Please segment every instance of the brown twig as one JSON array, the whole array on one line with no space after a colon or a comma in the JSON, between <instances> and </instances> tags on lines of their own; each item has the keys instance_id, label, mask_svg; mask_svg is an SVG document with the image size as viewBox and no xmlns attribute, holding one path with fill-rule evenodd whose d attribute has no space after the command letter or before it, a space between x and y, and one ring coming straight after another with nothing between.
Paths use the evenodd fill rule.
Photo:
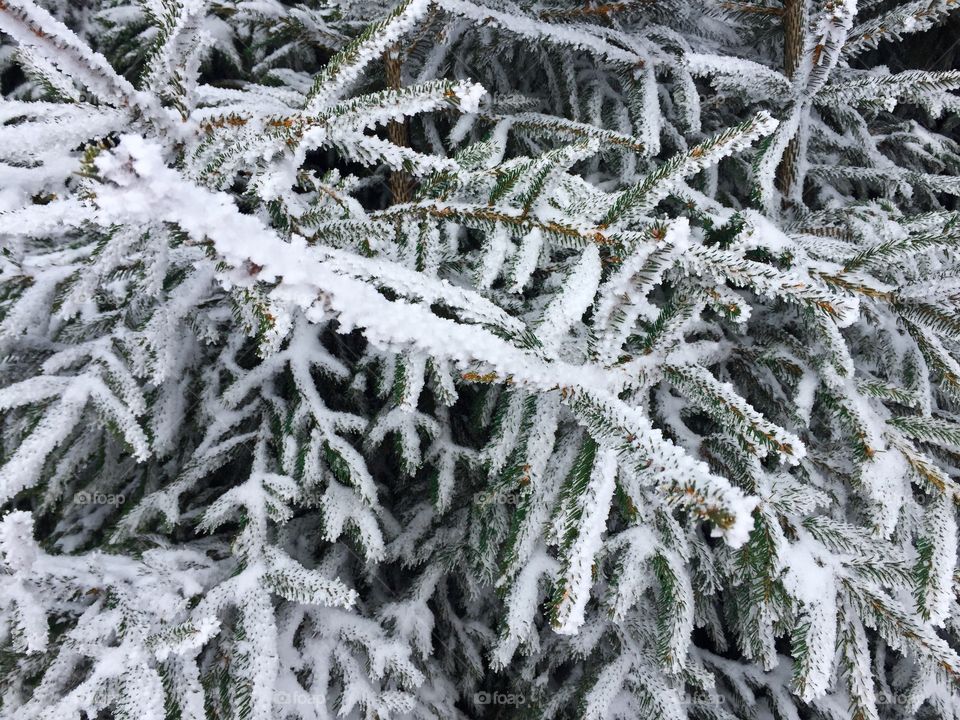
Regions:
<instances>
[{"instance_id":1,"label":"brown twig","mask_svg":"<svg viewBox=\"0 0 960 720\"><path fill-rule=\"evenodd\" d=\"M652 4L653 0L629 0L622 2L613 2L592 6L585 6L577 8L561 10L544 10L538 16L544 20L572 19L590 17L606 18L615 13L629 10L640 4Z\"/></svg>"}]
</instances>

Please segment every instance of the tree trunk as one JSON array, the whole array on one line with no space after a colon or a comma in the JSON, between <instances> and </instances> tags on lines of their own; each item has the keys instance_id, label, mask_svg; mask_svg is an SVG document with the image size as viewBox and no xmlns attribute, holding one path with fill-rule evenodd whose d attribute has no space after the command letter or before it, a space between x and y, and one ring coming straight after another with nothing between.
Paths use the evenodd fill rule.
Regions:
<instances>
[{"instance_id":1,"label":"tree trunk","mask_svg":"<svg viewBox=\"0 0 960 720\"><path fill-rule=\"evenodd\" d=\"M786 76L792 79L800 62L803 48L804 0L784 0L784 12L783 16L784 34L784 68ZM777 187L784 196L788 194L795 179L796 168L799 155L799 139L796 134L789 142L777 171Z\"/></svg>"},{"instance_id":2,"label":"tree trunk","mask_svg":"<svg viewBox=\"0 0 960 720\"><path fill-rule=\"evenodd\" d=\"M413 181L409 174L401 170L393 170L389 178L389 185L393 205L408 202L412 199ZM398 90L401 86L401 63L399 46L395 45L384 52L383 60L384 62L387 87ZM390 121L387 127L387 134L390 141L396 145L405 147L409 145L408 130L406 120Z\"/></svg>"}]
</instances>

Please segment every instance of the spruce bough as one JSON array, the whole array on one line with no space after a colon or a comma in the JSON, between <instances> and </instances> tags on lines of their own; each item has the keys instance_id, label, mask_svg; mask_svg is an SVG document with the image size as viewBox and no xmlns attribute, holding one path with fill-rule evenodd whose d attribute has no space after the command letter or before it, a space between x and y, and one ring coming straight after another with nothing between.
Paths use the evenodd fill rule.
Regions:
<instances>
[{"instance_id":1,"label":"spruce bough","mask_svg":"<svg viewBox=\"0 0 960 720\"><path fill-rule=\"evenodd\" d=\"M579 4L408 0L397 5L180 0L0 1L0 550L0 718L558 718L944 718L960 717L956 503L960 500L959 150L943 120L957 116L960 73L863 66L949 18L957 2L830 1Z\"/></svg>"}]
</instances>

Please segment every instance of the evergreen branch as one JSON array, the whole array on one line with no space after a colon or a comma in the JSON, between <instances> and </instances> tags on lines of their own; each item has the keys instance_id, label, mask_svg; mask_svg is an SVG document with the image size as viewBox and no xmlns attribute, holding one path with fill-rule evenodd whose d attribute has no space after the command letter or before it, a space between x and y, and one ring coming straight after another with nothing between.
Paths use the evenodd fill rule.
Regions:
<instances>
[{"instance_id":1,"label":"evergreen branch","mask_svg":"<svg viewBox=\"0 0 960 720\"><path fill-rule=\"evenodd\" d=\"M397 42L429 9L429 0L403 0L383 19L370 25L354 40L336 54L315 77L310 90L305 97L304 111L305 115L315 115L329 108L341 98L358 78L366 65L382 55L383 51Z\"/></svg>"},{"instance_id":2,"label":"evergreen branch","mask_svg":"<svg viewBox=\"0 0 960 720\"><path fill-rule=\"evenodd\" d=\"M55 60L59 70L98 96L102 101L141 110L155 119L163 119L163 114L149 96L138 92L126 79L116 73L104 56L89 49L70 29L50 15L47 11L30 0L3 0L0 4L0 30L8 34L23 46L35 49L44 56Z\"/></svg>"},{"instance_id":3,"label":"evergreen branch","mask_svg":"<svg viewBox=\"0 0 960 720\"><path fill-rule=\"evenodd\" d=\"M901 416L888 419L887 423L909 436L921 441L939 445L955 452L960 452L960 424L932 417L910 416Z\"/></svg>"},{"instance_id":4,"label":"evergreen branch","mask_svg":"<svg viewBox=\"0 0 960 720\"><path fill-rule=\"evenodd\" d=\"M851 30L843 50L844 56L850 58L876 47L885 40L900 39L906 34L925 31L946 20L950 13L958 7L956 0L914 0L894 7L883 13L862 23Z\"/></svg>"},{"instance_id":5,"label":"evergreen branch","mask_svg":"<svg viewBox=\"0 0 960 720\"><path fill-rule=\"evenodd\" d=\"M867 102L889 106L890 101L913 102L922 103L925 95L951 91L960 87L960 71L947 71L935 72L906 70L892 75L872 75L830 84L820 90L815 99L816 103L843 106Z\"/></svg>"},{"instance_id":6,"label":"evergreen branch","mask_svg":"<svg viewBox=\"0 0 960 720\"><path fill-rule=\"evenodd\" d=\"M913 649L923 657L933 663L937 670L952 682L960 684L960 658L953 649L930 628L910 613L880 588L873 585L857 583L848 578L841 578L840 582L851 601L861 612L869 617L886 640L896 646L903 644Z\"/></svg>"},{"instance_id":7,"label":"evergreen branch","mask_svg":"<svg viewBox=\"0 0 960 720\"><path fill-rule=\"evenodd\" d=\"M942 494L953 497L955 501L960 502L960 486L931 459L916 450L911 443L896 438L893 442L897 449L904 454L911 470L921 482L921 486L929 492Z\"/></svg>"},{"instance_id":8,"label":"evergreen branch","mask_svg":"<svg viewBox=\"0 0 960 720\"><path fill-rule=\"evenodd\" d=\"M842 326L850 324L856 316L858 306L854 298L830 291L828 287L813 278L804 278L795 272L780 270L774 266L747 259L731 252L712 247L695 246L692 250L697 263L740 287L750 287L760 294L774 296L806 307Z\"/></svg>"},{"instance_id":9,"label":"evergreen branch","mask_svg":"<svg viewBox=\"0 0 960 720\"><path fill-rule=\"evenodd\" d=\"M490 122L509 122L510 129L532 135L569 140L594 138L603 145L615 148L622 148L640 154L648 154L645 146L638 138L622 133L585 123L543 114L528 112L508 116L494 115L481 115Z\"/></svg>"},{"instance_id":10,"label":"evergreen branch","mask_svg":"<svg viewBox=\"0 0 960 720\"><path fill-rule=\"evenodd\" d=\"M623 49L618 45L606 41L592 32L589 26L570 27L562 25L552 25L518 11L514 13L507 13L479 3L456 0L442 0L438 5L450 13L480 23L491 24L530 40L546 42L557 46L583 50L594 54L610 62L633 67L643 62L635 53Z\"/></svg>"},{"instance_id":11,"label":"evergreen branch","mask_svg":"<svg viewBox=\"0 0 960 720\"><path fill-rule=\"evenodd\" d=\"M724 131L684 153L678 154L660 166L633 187L619 195L601 221L600 228L629 223L645 213L670 192L672 185L681 179L717 163L723 158L749 147L758 139L770 134L778 124L766 112L761 112L744 122Z\"/></svg>"},{"instance_id":12,"label":"evergreen branch","mask_svg":"<svg viewBox=\"0 0 960 720\"><path fill-rule=\"evenodd\" d=\"M459 223L471 228L491 232L498 226L504 227L513 237L520 237L536 230L546 238L563 247L582 248L589 244L610 245L615 240L601 229L588 226L577 227L554 221L543 222L518 210L460 203L426 203L422 202L394 206L371 216L376 219L408 216L422 218L427 217Z\"/></svg>"},{"instance_id":13,"label":"evergreen branch","mask_svg":"<svg viewBox=\"0 0 960 720\"><path fill-rule=\"evenodd\" d=\"M701 366L692 364L679 365L671 364L665 367L665 375L669 381L687 393L693 401L727 431L732 431L744 437L755 452L763 458L767 448L775 451L795 465L805 456L805 448L799 439L766 419L737 394L731 384L718 382L710 372Z\"/></svg>"},{"instance_id":14,"label":"evergreen branch","mask_svg":"<svg viewBox=\"0 0 960 720\"><path fill-rule=\"evenodd\" d=\"M921 302L912 300L897 302L893 305L900 316L915 326L922 327L939 336L956 340L960 339L960 319L948 309L938 307L931 303Z\"/></svg>"},{"instance_id":15,"label":"evergreen branch","mask_svg":"<svg viewBox=\"0 0 960 720\"><path fill-rule=\"evenodd\" d=\"M915 409L919 409L920 402L915 393L909 391L888 383L877 380L860 380L857 384L857 390L862 394L897 403Z\"/></svg>"},{"instance_id":16,"label":"evergreen branch","mask_svg":"<svg viewBox=\"0 0 960 720\"><path fill-rule=\"evenodd\" d=\"M587 439L561 492L559 523L561 530L561 542L560 551L563 562L560 577L555 585L549 611L551 623L556 631L563 634L574 634L584 622L584 613L593 579L594 556L599 547L613 495L616 472L615 454L611 450L599 449L594 441Z\"/></svg>"},{"instance_id":17,"label":"evergreen branch","mask_svg":"<svg viewBox=\"0 0 960 720\"><path fill-rule=\"evenodd\" d=\"M886 168L848 166L844 165L813 165L807 170L813 175L829 179L864 182L873 185L907 184L921 187L932 193L944 193L955 196L960 195L960 180L953 176Z\"/></svg>"},{"instance_id":18,"label":"evergreen branch","mask_svg":"<svg viewBox=\"0 0 960 720\"><path fill-rule=\"evenodd\" d=\"M710 520L716 526L715 531L726 536L728 543L736 547L744 541L752 523L750 516L754 501L724 479L710 473L706 465L693 459L666 439L638 410L628 407L614 398L606 398L595 393L579 392L568 395L565 400L580 422L602 446L615 452L631 473L655 486L666 502L683 506L702 519Z\"/></svg>"},{"instance_id":19,"label":"evergreen branch","mask_svg":"<svg viewBox=\"0 0 960 720\"><path fill-rule=\"evenodd\" d=\"M316 115L304 115L292 119L294 126L306 128L314 125L333 124L353 129L359 127L368 128L422 113L443 109L461 110L467 112L475 111L478 98L485 92L479 84L460 81L437 80L398 88L392 88L346 100L325 109Z\"/></svg>"},{"instance_id":20,"label":"evergreen branch","mask_svg":"<svg viewBox=\"0 0 960 720\"><path fill-rule=\"evenodd\" d=\"M900 238L894 238L862 250L845 262L844 267L844 272L850 272L882 262L888 262L910 254L916 251L932 248L952 248L960 243L960 232L952 231L941 234L921 235L910 235Z\"/></svg>"}]
</instances>

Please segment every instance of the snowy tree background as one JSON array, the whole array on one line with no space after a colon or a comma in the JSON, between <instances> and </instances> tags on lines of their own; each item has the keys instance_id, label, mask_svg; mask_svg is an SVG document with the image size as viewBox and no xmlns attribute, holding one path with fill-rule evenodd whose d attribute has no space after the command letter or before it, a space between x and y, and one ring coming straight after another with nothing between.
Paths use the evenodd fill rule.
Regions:
<instances>
[{"instance_id":1,"label":"snowy tree background","mask_svg":"<svg viewBox=\"0 0 960 720\"><path fill-rule=\"evenodd\" d=\"M0 0L0 717L118 719L534 718L747 720L960 718L957 504L960 500L960 71L953 70L960 32L958 0L614 0L607 2L484 0L211 0Z\"/></svg>"}]
</instances>

